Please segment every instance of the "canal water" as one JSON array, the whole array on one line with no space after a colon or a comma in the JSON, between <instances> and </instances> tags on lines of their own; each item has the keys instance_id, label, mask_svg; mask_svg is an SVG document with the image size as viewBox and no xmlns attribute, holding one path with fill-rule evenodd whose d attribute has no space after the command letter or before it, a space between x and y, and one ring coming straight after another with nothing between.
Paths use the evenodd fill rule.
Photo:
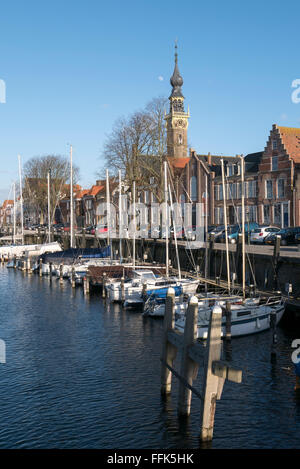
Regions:
<instances>
[{"instance_id":1,"label":"canal water","mask_svg":"<svg viewBox=\"0 0 300 469\"><path fill-rule=\"evenodd\" d=\"M177 416L178 381L174 378L171 397L165 401L160 395L160 357L163 322L152 318L143 318L141 314L122 310L120 306L105 304L98 294L91 295L89 299L84 298L81 287L73 291L67 281L61 286L57 280L28 275L2 266L0 270L0 338L6 342L6 363L0 365L0 448L26 448L181 449L202 447L199 441L200 401L193 396L191 416L188 420L179 420ZM300 332L281 326L278 330L277 362L270 361L270 333L266 332L248 337L233 339L231 351L224 350L224 355L231 353L232 364L243 369L243 384L225 383L222 398L217 404L213 442L209 446L213 448L300 448L300 399L294 390L295 376L291 359L291 342ZM200 376L193 384L200 389Z\"/></svg>"}]
</instances>

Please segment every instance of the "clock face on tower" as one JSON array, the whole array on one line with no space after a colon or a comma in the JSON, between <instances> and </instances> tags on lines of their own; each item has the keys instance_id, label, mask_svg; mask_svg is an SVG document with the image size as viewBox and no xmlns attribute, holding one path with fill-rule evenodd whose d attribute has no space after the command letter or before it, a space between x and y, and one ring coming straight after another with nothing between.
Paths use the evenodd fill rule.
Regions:
<instances>
[{"instance_id":1,"label":"clock face on tower","mask_svg":"<svg viewBox=\"0 0 300 469\"><path fill-rule=\"evenodd\" d=\"M174 121L174 125L176 128L181 127L181 128L185 128L187 124L185 120L181 119L178 119Z\"/></svg>"}]
</instances>

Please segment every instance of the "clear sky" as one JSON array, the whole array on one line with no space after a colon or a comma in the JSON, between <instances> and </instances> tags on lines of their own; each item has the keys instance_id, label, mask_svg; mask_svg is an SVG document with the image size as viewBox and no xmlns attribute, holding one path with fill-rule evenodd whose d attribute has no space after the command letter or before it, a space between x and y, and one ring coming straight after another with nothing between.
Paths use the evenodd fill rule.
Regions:
<instances>
[{"instance_id":1,"label":"clear sky","mask_svg":"<svg viewBox=\"0 0 300 469\"><path fill-rule=\"evenodd\" d=\"M174 65L174 40L178 37L179 68L184 80L183 92L190 109L189 143L199 153L212 152L227 155L243 154L263 150L272 124L300 127L300 104L293 103L291 99L293 80L300 78L299 41L300 2L287 0L216 1L186 0L130 0L126 1L76 0L15 1L1 2L0 19L0 79L6 83L6 104L0 102L0 202L7 198L12 181L18 178L18 152L24 163L33 156L48 154L68 155L68 142L73 144L74 162L80 167L82 187L93 185L99 167L104 140L118 117L127 115L141 108L154 97L170 94L170 78Z\"/></svg>"}]
</instances>

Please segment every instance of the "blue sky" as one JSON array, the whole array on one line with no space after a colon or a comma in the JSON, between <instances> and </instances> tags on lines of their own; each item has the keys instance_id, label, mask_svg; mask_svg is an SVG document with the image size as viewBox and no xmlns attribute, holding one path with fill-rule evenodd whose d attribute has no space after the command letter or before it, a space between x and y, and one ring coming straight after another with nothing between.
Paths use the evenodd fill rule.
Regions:
<instances>
[{"instance_id":1,"label":"blue sky","mask_svg":"<svg viewBox=\"0 0 300 469\"><path fill-rule=\"evenodd\" d=\"M174 64L174 40L178 37L179 67L184 80L183 92L190 109L189 143L199 153L209 152L231 155L259 151L264 148L272 123L300 128L300 106L291 101L292 81L300 77L299 44L299 1L222 1L206 2L191 0L112 1L86 0L12 1L1 4L0 27L0 78L6 82L6 103L0 105L0 202L7 198L12 181L18 178L18 152L24 163L33 156L48 154L68 155L68 142L73 144L74 163L80 167L82 187L88 187L94 183L97 169L101 166L101 154L104 140L118 117L127 115L141 108L154 97L170 94L170 79Z\"/></svg>"}]
</instances>

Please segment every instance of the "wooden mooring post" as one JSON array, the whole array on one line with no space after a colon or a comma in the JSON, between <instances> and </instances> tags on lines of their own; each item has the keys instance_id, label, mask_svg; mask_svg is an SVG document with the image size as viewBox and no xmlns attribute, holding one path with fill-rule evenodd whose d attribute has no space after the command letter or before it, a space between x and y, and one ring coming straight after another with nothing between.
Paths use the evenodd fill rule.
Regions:
<instances>
[{"instance_id":1,"label":"wooden mooring post","mask_svg":"<svg viewBox=\"0 0 300 469\"><path fill-rule=\"evenodd\" d=\"M60 264L59 269L59 283L62 284L63 284L63 264Z\"/></svg>"},{"instance_id":2,"label":"wooden mooring post","mask_svg":"<svg viewBox=\"0 0 300 469\"><path fill-rule=\"evenodd\" d=\"M27 260L26 267L27 273L32 274L31 261L28 255Z\"/></svg>"},{"instance_id":3,"label":"wooden mooring post","mask_svg":"<svg viewBox=\"0 0 300 469\"><path fill-rule=\"evenodd\" d=\"M121 278L121 302L124 303L125 301L125 279L123 275Z\"/></svg>"},{"instance_id":4,"label":"wooden mooring post","mask_svg":"<svg viewBox=\"0 0 300 469\"><path fill-rule=\"evenodd\" d=\"M281 237L280 235L276 235L275 244L274 243L273 260L274 271L273 284L273 290L278 290L278 269L280 254Z\"/></svg>"},{"instance_id":5,"label":"wooden mooring post","mask_svg":"<svg viewBox=\"0 0 300 469\"><path fill-rule=\"evenodd\" d=\"M225 336L226 340L231 340L231 319L232 315L231 310L231 304L228 300L226 303L225 309L226 319L226 334Z\"/></svg>"},{"instance_id":6,"label":"wooden mooring post","mask_svg":"<svg viewBox=\"0 0 300 469\"><path fill-rule=\"evenodd\" d=\"M105 272L104 271L102 278L102 298L106 298L106 286L107 278L106 278L107 276Z\"/></svg>"},{"instance_id":7,"label":"wooden mooring post","mask_svg":"<svg viewBox=\"0 0 300 469\"><path fill-rule=\"evenodd\" d=\"M90 292L90 275L88 271L87 272L83 280L83 284L84 294L85 296L89 294Z\"/></svg>"},{"instance_id":8,"label":"wooden mooring post","mask_svg":"<svg viewBox=\"0 0 300 469\"><path fill-rule=\"evenodd\" d=\"M76 267L72 266L71 277L71 284L72 288L75 288L76 284L75 283L75 268Z\"/></svg>"},{"instance_id":9,"label":"wooden mooring post","mask_svg":"<svg viewBox=\"0 0 300 469\"><path fill-rule=\"evenodd\" d=\"M164 331L161 361L161 394L167 394L171 392L172 378L173 373L180 381L178 404L178 414L186 416L190 415L192 393L196 395L201 401L201 440L210 441L213 437L214 419L216 407L216 400L221 398L223 388L225 380L241 383L242 379L242 371L231 366L221 359L222 341L221 337L222 325L222 308L216 305L212 310L208 330L206 347L197 341L198 301L195 296L190 299L187 311L184 334L175 330L175 289L169 288L166 300L164 323ZM203 367L204 375L201 392L193 386L193 382L197 376L199 366ZM179 349L181 353L181 365L179 374L172 366Z\"/></svg>"},{"instance_id":10,"label":"wooden mooring post","mask_svg":"<svg viewBox=\"0 0 300 469\"><path fill-rule=\"evenodd\" d=\"M272 343L271 344L271 360L272 362L276 362L276 348L277 340L276 323L277 319L276 315L276 311L272 311L270 314L270 321L271 339Z\"/></svg>"}]
</instances>

